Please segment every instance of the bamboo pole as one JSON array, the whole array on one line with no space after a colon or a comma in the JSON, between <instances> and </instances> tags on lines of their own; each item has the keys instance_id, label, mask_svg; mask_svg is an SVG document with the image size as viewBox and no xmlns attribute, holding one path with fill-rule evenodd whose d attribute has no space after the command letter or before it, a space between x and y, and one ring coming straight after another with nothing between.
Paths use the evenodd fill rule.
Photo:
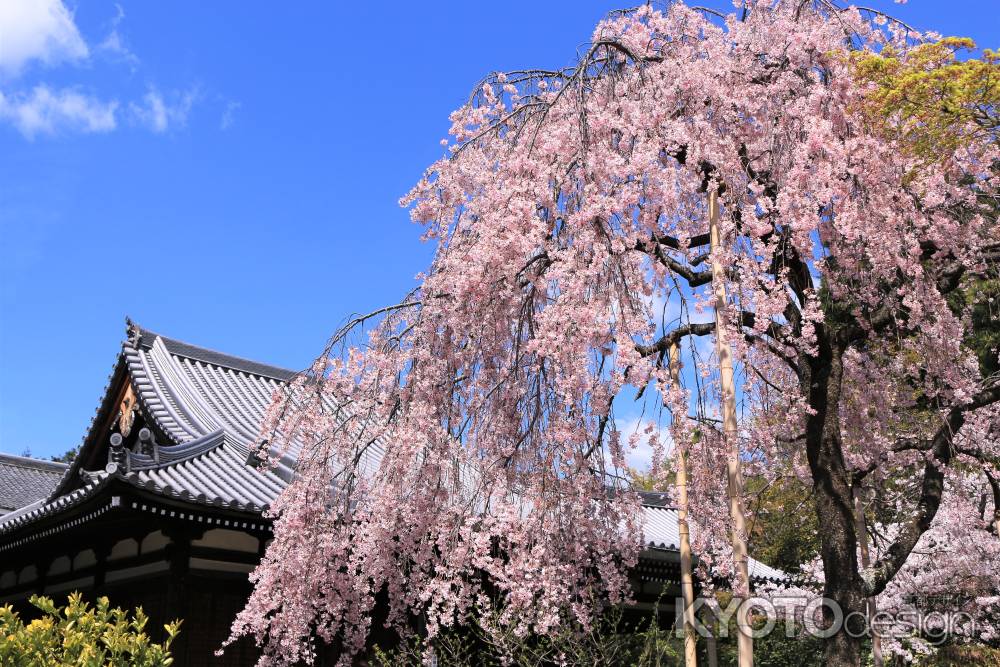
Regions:
<instances>
[{"instance_id":1,"label":"bamboo pole","mask_svg":"<svg viewBox=\"0 0 1000 667\"><path fill-rule=\"evenodd\" d=\"M871 558L866 525L864 510L861 498L860 488L855 487L854 492L854 505L855 527L860 547L862 568L868 568L871 563ZM877 609L876 597L869 597L867 601L869 628L872 633L872 650L874 667L883 667L883 658L881 642L881 637L876 634L872 625Z\"/></svg>"},{"instance_id":2,"label":"bamboo pole","mask_svg":"<svg viewBox=\"0 0 1000 667\"><path fill-rule=\"evenodd\" d=\"M724 437L728 449L727 460L728 495L731 520L731 540L737 577L734 595L742 600L746 600L750 593L746 539L746 523L742 499L742 483L735 401L734 373L731 349L727 341L727 326L725 314L727 302L724 268L718 258L721 242L719 227L719 212L718 191L713 189L708 197L711 248L712 252L712 280L715 302L716 344L720 367L720 382L722 398ZM746 605L741 603L737 611L738 641L738 667L753 667L753 643Z\"/></svg>"},{"instance_id":3,"label":"bamboo pole","mask_svg":"<svg viewBox=\"0 0 1000 667\"><path fill-rule=\"evenodd\" d=\"M677 457L676 484L678 495L678 527L679 537L682 597L684 606L683 613L685 660L685 667L697 667L697 640L695 626L694 593L692 570L692 557L690 545L690 534L688 520L688 466L687 443L674 442ZM675 387L680 385L680 357L678 344L674 343L670 348L669 356L671 381ZM673 419L682 419L683 415L674 415Z\"/></svg>"}]
</instances>

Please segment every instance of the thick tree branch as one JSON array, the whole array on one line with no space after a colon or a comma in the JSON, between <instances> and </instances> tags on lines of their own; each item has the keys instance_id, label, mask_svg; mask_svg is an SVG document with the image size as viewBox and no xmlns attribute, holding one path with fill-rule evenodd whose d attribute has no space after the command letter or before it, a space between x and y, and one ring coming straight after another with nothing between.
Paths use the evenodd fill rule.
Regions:
<instances>
[{"instance_id":1,"label":"thick tree branch","mask_svg":"<svg viewBox=\"0 0 1000 667\"><path fill-rule=\"evenodd\" d=\"M658 244L677 250L681 249L681 242L678 238L667 235L657 235L652 238ZM705 246L710 243L709 233L705 233L690 237L687 247L692 248Z\"/></svg>"},{"instance_id":2,"label":"thick tree branch","mask_svg":"<svg viewBox=\"0 0 1000 667\"><path fill-rule=\"evenodd\" d=\"M992 492L994 509L993 512L993 521L990 528L1000 537L1000 481L988 469L985 473Z\"/></svg>"},{"instance_id":3,"label":"thick tree branch","mask_svg":"<svg viewBox=\"0 0 1000 667\"><path fill-rule=\"evenodd\" d=\"M706 322L704 323L689 323L676 328L653 343L648 345L637 344L636 349L642 356L647 357L656 354L662 354L669 350L670 346L679 343L681 339L687 336L701 336L708 335L714 332L715 328L715 322Z\"/></svg>"},{"instance_id":4,"label":"thick tree branch","mask_svg":"<svg viewBox=\"0 0 1000 667\"><path fill-rule=\"evenodd\" d=\"M955 452L953 441L965 422L966 414L971 411L1000 401L1000 385L979 392L968 404L953 407L929 443L929 448L934 460L928 460L925 464L920 496L915 514L910 521L903 526L894 542L874 565L863 573L866 595L871 596L880 594L903 565L916 544L929 527L939 509L944 489L944 467L950 463Z\"/></svg>"},{"instance_id":5,"label":"thick tree branch","mask_svg":"<svg viewBox=\"0 0 1000 667\"><path fill-rule=\"evenodd\" d=\"M696 271L669 256L664 252L660 243L656 242L647 242L639 241L636 245L636 249L647 254L652 254L657 260L676 274L684 278L690 287L694 288L711 282L712 278L711 271L706 270L700 271Z\"/></svg>"}]
</instances>

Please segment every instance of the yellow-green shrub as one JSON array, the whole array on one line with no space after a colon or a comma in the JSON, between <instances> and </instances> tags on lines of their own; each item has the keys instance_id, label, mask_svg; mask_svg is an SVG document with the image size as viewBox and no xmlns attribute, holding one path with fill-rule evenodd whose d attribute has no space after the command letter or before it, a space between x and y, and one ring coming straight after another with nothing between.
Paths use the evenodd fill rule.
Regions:
<instances>
[{"instance_id":1,"label":"yellow-green shrub","mask_svg":"<svg viewBox=\"0 0 1000 667\"><path fill-rule=\"evenodd\" d=\"M119 608L111 608L108 597L99 598L93 607L84 602L80 593L71 593L65 606L59 609L49 597L33 596L29 601L43 613L40 617L25 623L9 604L0 608L0 665L15 667L117 667L121 666L162 667L172 664L170 645L179 631L180 621L165 625L166 639L163 643L154 643L144 630L149 619L139 607L131 617L129 613Z\"/></svg>"}]
</instances>

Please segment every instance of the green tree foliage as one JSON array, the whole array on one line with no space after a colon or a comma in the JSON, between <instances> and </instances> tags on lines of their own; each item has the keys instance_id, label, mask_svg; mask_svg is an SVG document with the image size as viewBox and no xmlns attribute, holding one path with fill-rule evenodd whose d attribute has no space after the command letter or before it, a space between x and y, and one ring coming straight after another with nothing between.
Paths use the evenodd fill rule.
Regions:
<instances>
[{"instance_id":1,"label":"green tree foliage","mask_svg":"<svg viewBox=\"0 0 1000 667\"><path fill-rule=\"evenodd\" d=\"M969 38L949 37L932 43L922 44L902 54L887 46L879 55L861 51L854 55L855 74L860 81L872 84L864 112L871 130L891 134L928 166L936 164L947 155L984 138L997 142L1000 127L1000 55L986 48L980 59L958 60L957 53L976 49L975 43Z\"/></svg>"},{"instance_id":2,"label":"green tree foliage","mask_svg":"<svg viewBox=\"0 0 1000 667\"><path fill-rule=\"evenodd\" d=\"M969 38L949 37L932 43L922 44L902 54L888 47L880 54L861 52L852 55L855 76L870 88L862 113L871 131L893 136L902 148L919 158L924 169L935 169L946 156L983 139L1000 144L1000 53L985 48L980 58L959 59L959 53L974 51L977 45ZM984 378L1000 372L1000 278L996 269L1000 261L1000 247L995 247L984 259L990 267L987 271L962 279L962 288L950 293L949 304L955 313L966 311L973 324L965 343L977 353ZM980 202L996 221L1000 210L996 192L980 192ZM955 210L957 216L969 215L969 211ZM1000 164L993 163L990 167L997 174Z\"/></svg>"},{"instance_id":3,"label":"green tree foliage","mask_svg":"<svg viewBox=\"0 0 1000 667\"><path fill-rule=\"evenodd\" d=\"M784 621L779 621L772 632L754 640L754 658L755 664L767 667L823 667L823 641L806 633L801 626L796 626L795 635L791 637L785 636ZM720 667L737 667L738 663L735 622L731 622L727 637L718 641L718 658ZM764 620L756 620L753 625L758 629L763 625Z\"/></svg>"},{"instance_id":4,"label":"green tree foliage","mask_svg":"<svg viewBox=\"0 0 1000 667\"><path fill-rule=\"evenodd\" d=\"M51 460L55 462L70 463L74 460L77 455L79 451L79 446L71 448L62 454L57 456L50 456Z\"/></svg>"},{"instance_id":5,"label":"green tree foliage","mask_svg":"<svg viewBox=\"0 0 1000 667\"><path fill-rule=\"evenodd\" d=\"M0 665L7 667L165 667L174 663L170 653L170 645L179 632L180 620L164 625L167 639L161 643L154 643L145 630L148 619L140 607L133 615L119 608L111 608L108 598L102 596L93 607L84 602L80 593L71 593L65 607L59 608L49 597L33 596L30 603L43 613L26 624L9 604L0 608Z\"/></svg>"},{"instance_id":6,"label":"green tree foliage","mask_svg":"<svg viewBox=\"0 0 1000 667\"><path fill-rule=\"evenodd\" d=\"M753 499L750 507L752 520L750 525L749 548L754 558L787 572L794 573L799 571L802 565L818 557L820 542L818 524L810 488L795 476L782 476L769 483L759 478L751 477L747 479L746 488Z\"/></svg>"},{"instance_id":7,"label":"green tree foliage","mask_svg":"<svg viewBox=\"0 0 1000 667\"><path fill-rule=\"evenodd\" d=\"M656 612L637 624L630 624L624 620L621 607L609 611L598 623L586 629L576 624L567 624L548 635L520 634L489 619L477 625L458 628L444 628L432 641L416 636L399 646L388 649L375 648L374 663L380 667L419 667L432 653L438 667L530 667L564 665L582 665L606 667L629 665L637 667L673 667L682 663L683 643L670 628L662 629Z\"/></svg>"}]
</instances>

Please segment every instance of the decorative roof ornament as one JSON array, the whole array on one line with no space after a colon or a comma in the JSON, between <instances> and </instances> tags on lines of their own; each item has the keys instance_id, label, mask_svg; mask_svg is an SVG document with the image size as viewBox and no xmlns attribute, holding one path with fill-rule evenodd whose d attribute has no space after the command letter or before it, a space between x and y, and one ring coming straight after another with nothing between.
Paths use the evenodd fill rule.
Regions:
<instances>
[{"instance_id":1,"label":"decorative roof ornament","mask_svg":"<svg viewBox=\"0 0 1000 667\"><path fill-rule=\"evenodd\" d=\"M126 317L126 327L127 343L133 347L138 346L141 342L143 329L128 317Z\"/></svg>"},{"instance_id":2,"label":"decorative roof ornament","mask_svg":"<svg viewBox=\"0 0 1000 667\"><path fill-rule=\"evenodd\" d=\"M137 410L137 404L135 394L131 384L127 384L123 395L119 403L119 412L117 422L119 427L119 431L124 437L128 436L131 430Z\"/></svg>"},{"instance_id":3,"label":"decorative roof ornament","mask_svg":"<svg viewBox=\"0 0 1000 667\"><path fill-rule=\"evenodd\" d=\"M140 445L139 450L141 454L151 457L157 465L160 461L159 456L159 448L154 436L149 428L145 427L139 430L138 437Z\"/></svg>"},{"instance_id":4,"label":"decorative roof ornament","mask_svg":"<svg viewBox=\"0 0 1000 667\"><path fill-rule=\"evenodd\" d=\"M89 471L81 469L79 473L80 478L83 479L85 484L90 484L100 480L103 474L99 471Z\"/></svg>"},{"instance_id":5,"label":"decorative roof ornament","mask_svg":"<svg viewBox=\"0 0 1000 667\"><path fill-rule=\"evenodd\" d=\"M127 453L124 446L124 437L119 433L113 433L110 438L110 447L108 457L108 463L106 467L107 472L112 473L125 468L128 460Z\"/></svg>"}]
</instances>

